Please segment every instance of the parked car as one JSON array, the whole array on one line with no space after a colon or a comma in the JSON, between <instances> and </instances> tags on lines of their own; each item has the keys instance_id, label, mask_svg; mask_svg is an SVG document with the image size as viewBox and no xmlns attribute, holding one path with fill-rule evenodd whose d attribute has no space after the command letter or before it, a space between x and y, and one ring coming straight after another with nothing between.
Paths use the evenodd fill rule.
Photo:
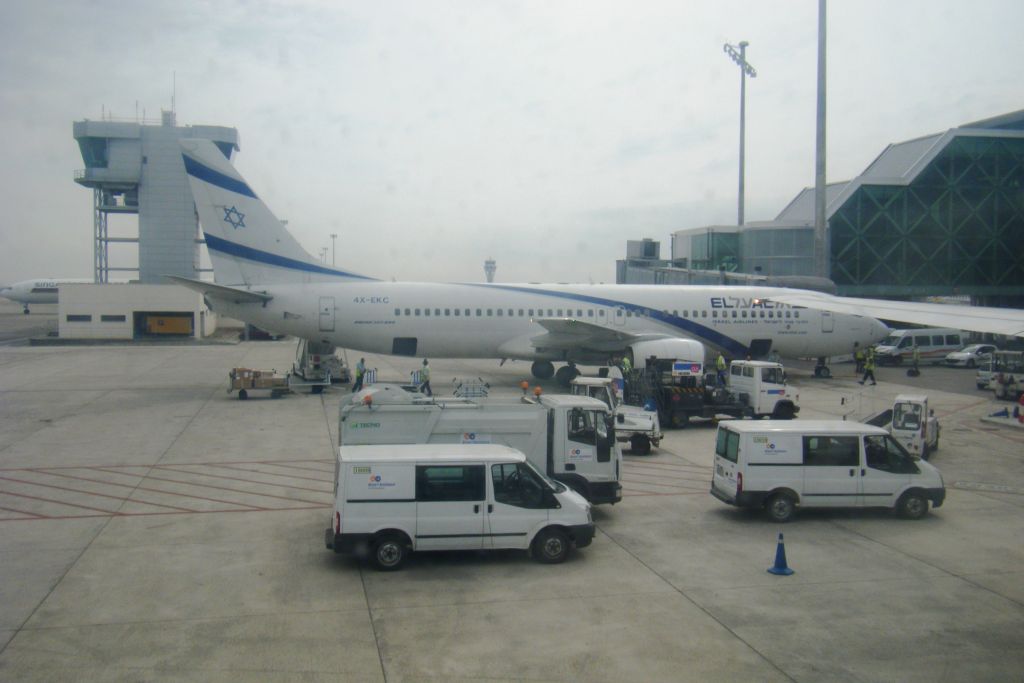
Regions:
<instances>
[{"instance_id":1,"label":"parked car","mask_svg":"<svg viewBox=\"0 0 1024 683\"><path fill-rule=\"evenodd\" d=\"M970 368L974 368L988 362L991 358L993 352L997 350L995 346L991 344L971 344L957 351L947 354L945 358L945 364L953 366L962 366Z\"/></svg>"}]
</instances>

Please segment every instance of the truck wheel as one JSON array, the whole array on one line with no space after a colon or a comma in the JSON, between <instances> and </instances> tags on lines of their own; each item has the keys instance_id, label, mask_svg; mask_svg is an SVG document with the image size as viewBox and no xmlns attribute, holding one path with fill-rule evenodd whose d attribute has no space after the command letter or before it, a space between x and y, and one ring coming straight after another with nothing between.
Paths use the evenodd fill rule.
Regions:
<instances>
[{"instance_id":1,"label":"truck wheel","mask_svg":"<svg viewBox=\"0 0 1024 683\"><path fill-rule=\"evenodd\" d=\"M238 393L238 399L241 400L245 400L248 398L248 394L246 390L245 389L241 389Z\"/></svg>"},{"instance_id":2,"label":"truck wheel","mask_svg":"<svg viewBox=\"0 0 1024 683\"><path fill-rule=\"evenodd\" d=\"M897 510L900 515L908 519L919 519L926 515L928 511L928 501L920 491L911 491L904 494L897 503Z\"/></svg>"},{"instance_id":3,"label":"truck wheel","mask_svg":"<svg viewBox=\"0 0 1024 683\"><path fill-rule=\"evenodd\" d=\"M373 547L372 559L375 567L382 571L393 571L399 569L404 562L408 553L404 541L398 535L388 534L377 540Z\"/></svg>"},{"instance_id":4,"label":"truck wheel","mask_svg":"<svg viewBox=\"0 0 1024 683\"><path fill-rule=\"evenodd\" d=\"M321 394L323 391L324 387L321 385L314 385L311 390L312 395L313 394Z\"/></svg>"},{"instance_id":5,"label":"truck wheel","mask_svg":"<svg viewBox=\"0 0 1024 683\"><path fill-rule=\"evenodd\" d=\"M636 455L648 455L651 451L651 442L648 437L641 435L635 435L631 437L630 442L631 452Z\"/></svg>"},{"instance_id":6,"label":"truck wheel","mask_svg":"<svg viewBox=\"0 0 1024 683\"><path fill-rule=\"evenodd\" d=\"M777 493L770 498L766 506L769 514L773 521L780 523L787 523L792 517L795 510L795 503L793 499L790 495L783 493Z\"/></svg>"},{"instance_id":7,"label":"truck wheel","mask_svg":"<svg viewBox=\"0 0 1024 683\"><path fill-rule=\"evenodd\" d=\"M673 413L671 416L670 423L672 427L680 429L686 428L689 422L689 414L684 412L679 413Z\"/></svg>"},{"instance_id":8,"label":"truck wheel","mask_svg":"<svg viewBox=\"0 0 1024 683\"><path fill-rule=\"evenodd\" d=\"M537 561L547 564L554 564L563 562L568 555L570 548L570 542L565 533L558 529L549 527L542 530L535 538L532 545L532 555Z\"/></svg>"},{"instance_id":9,"label":"truck wheel","mask_svg":"<svg viewBox=\"0 0 1024 683\"><path fill-rule=\"evenodd\" d=\"M775 407L771 417L774 419L785 420L789 420L793 419L794 415L793 407L788 404L780 404Z\"/></svg>"}]
</instances>

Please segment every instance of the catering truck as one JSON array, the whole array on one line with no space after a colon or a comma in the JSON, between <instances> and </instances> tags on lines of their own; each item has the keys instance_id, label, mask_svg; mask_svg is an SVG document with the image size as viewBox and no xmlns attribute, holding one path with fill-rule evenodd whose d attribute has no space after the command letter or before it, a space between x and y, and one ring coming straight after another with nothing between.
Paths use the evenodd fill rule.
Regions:
<instances>
[{"instance_id":1,"label":"catering truck","mask_svg":"<svg viewBox=\"0 0 1024 683\"><path fill-rule=\"evenodd\" d=\"M411 551L435 550L528 549L539 562L551 564L562 562L572 549L588 546L596 533L589 504L565 486L547 478L529 463L522 453L502 445L436 445L341 446L336 464L331 525L325 531L325 545L332 551L370 558L377 569L388 571L399 569Z\"/></svg>"},{"instance_id":2,"label":"catering truck","mask_svg":"<svg viewBox=\"0 0 1024 683\"><path fill-rule=\"evenodd\" d=\"M620 502L622 494L620 479L622 456L615 435L615 425L609 408L598 399L571 395L542 395L534 399L431 397L410 393L390 385L376 385L354 395L341 405L339 419L339 441L342 446L383 444L500 444L522 451L532 464L549 477L565 484L594 504Z\"/></svg>"}]
</instances>

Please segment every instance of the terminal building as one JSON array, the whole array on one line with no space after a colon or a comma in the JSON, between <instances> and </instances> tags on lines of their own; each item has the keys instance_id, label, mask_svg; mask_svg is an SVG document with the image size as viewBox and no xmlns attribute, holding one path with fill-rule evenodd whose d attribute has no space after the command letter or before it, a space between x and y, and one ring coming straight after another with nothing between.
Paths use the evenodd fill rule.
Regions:
<instances>
[{"instance_id":1,"label":"terminal building","mask_svg":"<svg viewBox=\"0 0 1024 683\"><path fill-rule=\"evenodd\" d=\"M852 180L828 184L826 196L830 278L839 295L906 299L942 296L969 298L978 305L1024 307L1024 109L908 141L888 145L863 172ZM814 276L814 189L809 187L798 194L773 220L734 226L711 226L674 232L670 259L645 259L634 254L619 262L618 281L673 283L719 281L739 284L747 277L795 287L803 277L815 288L829 289Z\"/></svg>"},{"instance_id":2,"label":"terminal building","mask_svg":"<svg viewBox=\"0 0 1024 683\"><path fill-rule=\"evenodd\" d=\"M75 173L75 182L93 191L94 285L61 285L58 306L58 336L69 338L132 339L169 336L204 337L216 330L217 317L206 307L200 295L176 285L167 284L163 277L170 274L199 280L203 270L200 266L201 233L178 142L182 139L199 138L212 140L229 159L239 148L237 129L217 126L177 126L173 112L164 111L160 122L89 120L73 122L73 135L79 146L85 167ZM137 216L137 235L109 235L108 230L109 217L119 215ZM137 262L119 265L111 264L110 246L137 245ZM129 275L130 284L111 284L122 271Z\"/></svg>"}]
</instances>

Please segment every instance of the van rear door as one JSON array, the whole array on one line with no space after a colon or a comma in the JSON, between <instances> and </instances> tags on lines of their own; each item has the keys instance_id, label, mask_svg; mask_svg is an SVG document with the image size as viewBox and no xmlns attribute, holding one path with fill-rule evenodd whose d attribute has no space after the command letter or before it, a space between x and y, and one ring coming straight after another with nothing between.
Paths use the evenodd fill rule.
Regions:
<instances>
[{"instance_id":1,"label":"van rear door","mask_svg":"<svg viewBox=\"0 0 1024 683\"><path fill-rule=\"evenodd\" d=\"M417 512L415 550L428 550L480 549L484 547L484 533L486 496L485 469L484 464L425 464L416 466L416 500Z\"/></svg>"},{"instance_id":2,"label":"van rear door","mask_svg":"<svg viewBox=\"0 0 1024 683\"><path fill-rule=\"evenodd\" d=\"M714 469L713 474L712 489L723 495L729 502L735 502L738 489L738 466L740 435L721 424L717 432Z\"/></svg>"}]
</instances>

